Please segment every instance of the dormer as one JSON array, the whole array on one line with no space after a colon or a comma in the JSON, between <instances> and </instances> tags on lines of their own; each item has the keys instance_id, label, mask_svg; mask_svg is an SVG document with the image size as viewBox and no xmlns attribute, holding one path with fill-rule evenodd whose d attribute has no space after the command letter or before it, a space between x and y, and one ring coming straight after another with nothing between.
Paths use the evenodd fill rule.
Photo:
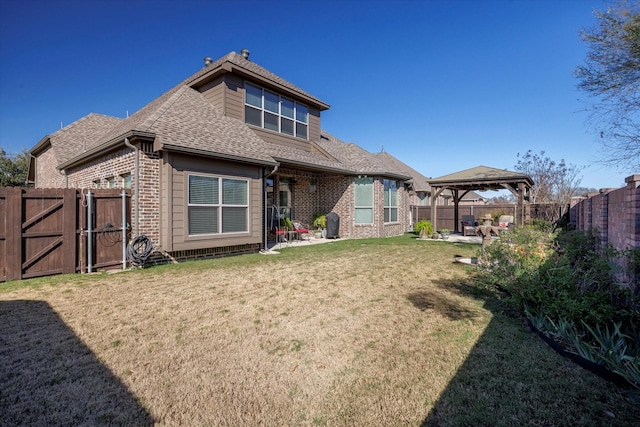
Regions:
<instances>
[{"instance_id":1,"label":"dormer","mask_svg":"<svg viewBox=\"0 0 640 427\"><path fill-rule=\"evenodd\" d=\"M201 92L224 114L244 122L262 138L268 142L290 146L306 150L312 150L309 141L320 140L320 112L328 109L329 105L316 98L294 85L249 60L249 52L243 49L241 54L232 52L216 61L205 57L205 67L185 83Z\"/></svg>"}]
</instances>

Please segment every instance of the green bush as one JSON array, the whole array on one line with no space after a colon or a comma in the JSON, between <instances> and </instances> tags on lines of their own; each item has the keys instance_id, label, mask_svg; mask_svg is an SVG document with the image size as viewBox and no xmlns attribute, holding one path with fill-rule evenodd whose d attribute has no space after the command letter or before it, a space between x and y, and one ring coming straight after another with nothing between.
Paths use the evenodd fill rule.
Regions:
<instances>
[{"instance_id":1,"label":"green bush","mask_svg":"<svg viewBox=\"0 0 640 427\"><path fill-rule=\"evenodd\" d=\"M516 228L513 232L501 234L501 239L491 244L485 251L484 262L479 265L479 277L482 284L498 287L506 292L506 301L526 313L531 321L577 353L620 374L636 387L640 387L638 376L640 369L640 335L637 328L640 323L640 285L637 272L640 260L639 250L616 251L610 247L602 247L597 231L586 232L570 231L550 232L548 227L538 226Z\"/></svg>"},{"instance_id":2,"label":"green bush","mask_svg":"<svg viewBox=\"0 0 640 427\"><path fill-rule=\"evenodd\" d=\"M326 217L325 215L320 213L316 213L313 217L312 222L314 227L318 229L322 229L326 228Z\"/></svg>"},{"instance_id":3,"label":"green bush","mask_svg":"<svg viewBox=\"0 0 640 427\"><path fill-rule=\"evenodd\" d=\"M414 224L414 232L418 234L420 238L430 237L433 233L433 227L432 223L428 220L421 220L415 223Z\"/></svg>"},{"instance_id":4,"label":"green bush","mask_svg":"<svg viewBox=\"0 0 640 427\"><path fill-rule=\"evenodd\" d=\"M536 218L531 221L531 226L535 229L545 232L552 232L554 228L554 225L548 221L545 220L540 218Z\"/></svg>"}]
</instances>

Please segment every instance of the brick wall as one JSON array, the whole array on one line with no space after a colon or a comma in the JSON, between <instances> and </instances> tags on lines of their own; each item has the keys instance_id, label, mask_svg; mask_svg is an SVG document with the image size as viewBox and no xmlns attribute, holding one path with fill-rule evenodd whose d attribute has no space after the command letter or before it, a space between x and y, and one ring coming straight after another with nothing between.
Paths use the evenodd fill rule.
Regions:
<instances>
[{"instance_id":1,"label":"brick wall","mask_svg":"<svg viewBox=\"0 0 640 427\"><path fill-rule=\"evenodd\" d=\"M591 193L586 197L573 199L570 211L570 221L579 230L586 231L590 229L595 229L599 232L603 244L610 244L615 248L619 250L634 248L640 248L640 175L633 175L625 179L626 186L618 189L604 189L597 193Z\"/></svg>"},{"instance_id":2,"label":"brick wall","mask_svg":"<svg viewBox=\"0 0 640 427\"><path fill-rule=\"evenodd\" d=\"M152 143L142 143L140 147L139 162L139 172L140 186L135 181L135 151L127 147L68 171L67 175L69 188L108 188L109 180L114 177L114 188L122 188L124 184L122 176L126 174L131 174L132 200L132 236L145 235L149 237L156 248L160 247L159 237L160 225L160 196L159 192L160 172L159 154L153 151ZM136 220L135 203L135 197L139 197L139 205L140 209L138 221ZM137 222L140 230L134 229Z\"/></svg>"},{"instance_id":3,"label":"brick wall","mask_svg":"<svg viewBox=\"0 0 640 427\"><path fill-rule=\"evenodd\" d=\"M57 169L57 161L52 147L49 147L46 151L42 152L36 159L36 179L35 188L66 188L66 177L61 171Z\"/></svg>"}]
</instances>

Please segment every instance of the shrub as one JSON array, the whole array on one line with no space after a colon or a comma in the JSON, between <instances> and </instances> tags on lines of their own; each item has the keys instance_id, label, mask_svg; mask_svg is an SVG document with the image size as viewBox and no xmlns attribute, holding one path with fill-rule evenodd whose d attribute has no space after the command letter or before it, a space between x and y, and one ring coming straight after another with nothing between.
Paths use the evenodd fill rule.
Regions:
<instances>
[{"instance_id":1,"label":"shrub","mask_svg":"<svg viewBox=\"0 0 640 427\"><path fill-rule=\"evenodd\" d=\"M418 233L419 237L421 238L430 237L433 233L433 227L432 223L428 220L421 220L415 223L414 224L414 232Z\"/></svg>"},{"instance_id":2,"label":"shrub","mask_svg":"<svg viewBox=\"0 0 640 427\"><path fill-rule=\"evenodd\" d=\"M321 229L326 228L326 217L325 215L320 213L316 213L313 217L312 222L314 227L318 228L316 229Z\"/></svg>"},{"instance_id":3,"label":"shrub","mask_svg":"<svg viewBox=\"0 0 640 427\"><path fill-rule=\"evenodd\" d=\"M499 287L507 293L506 301L525 312L534 325L569 347L575 352L620 374L636 387L640 387L640 335L637 328L640 323L640 300L637 275L640 254L639 250L617 251L610 247L602 247L596 230L585 233L574 231L549 232L547 227L536 226L532 227L523 227L502 235L500 240L486 248L485 262L480 265L480 277L482 283Z\"/></svg>"}]
</instances>

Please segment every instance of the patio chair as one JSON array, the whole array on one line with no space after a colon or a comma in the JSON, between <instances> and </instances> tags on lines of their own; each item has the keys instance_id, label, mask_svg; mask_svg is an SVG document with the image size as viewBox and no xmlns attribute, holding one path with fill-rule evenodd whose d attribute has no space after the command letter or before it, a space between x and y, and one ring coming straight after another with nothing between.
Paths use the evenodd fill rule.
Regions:
<instances>
[{"instance_id":1,"label":"patio chair","mask_svg":"<svg viewBox=\"0 0 640 427\"><path fill-rule=\"evenodd\" d=\"M287 231L286 229L282 229L278 227L276 227L272 230L276 238L276 245L279 245L280 248L282 248L283 243L287 242Z\"/></svg>"},{"instance_id":2,"label":"patio chair","mask_svg":"<svg viewBox=\"0 0 640 427\"><path fill-rule=\"evenodd\" d=\"M298 221L292 221L294 231L296 232L297 237L300 241L304 240L303 235L307 237L307 239L305 240L309 240L308 237L310 231L308 226L305 225Z\"/></svg>"},{"instance_id":3,"label":"patio chair","mask_svg":"<svg viewBox=\"0 0 640 427\"><path fill-rule=\"evenodd\" d=\"M462 215L461 225L462 231L463 236L476 236L476 228L477 224L473 215Z\"/></svg>"},{"instance_id":4,"label":"patio chair","mask_svg":"<svg viewBox=\"0 0 640 427\"><path fill-rule=\"evenodd\" d=\"M513 230L514 220L514 216L512 215L503 215L499 217L498 222L498 227L501 231L506 230Z\"/></svg>"}]
</instances>

